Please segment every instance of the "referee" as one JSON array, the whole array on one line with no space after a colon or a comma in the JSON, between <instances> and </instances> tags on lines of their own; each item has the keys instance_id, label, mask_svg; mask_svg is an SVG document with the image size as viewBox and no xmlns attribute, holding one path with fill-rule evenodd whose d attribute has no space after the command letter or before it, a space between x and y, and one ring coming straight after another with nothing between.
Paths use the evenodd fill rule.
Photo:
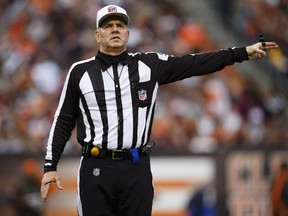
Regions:
<instances>
[{"instance_id":1,"label":"referee","mask_svg":"<svg viewBox=\"0 0 288 216\"><path fill-rule=\"evenodd\" d=\"M82 155L80 163L78 178L78 216L150 216L152 210L153 186L149 154L153 145L149 141L153 120L157 91L159 86L194 76L204 75L218 71L229 65L251 59L261 59L266 55L265 49L278 47L275 42L257 43L248 47L235 48L213 52L187 55L179 57L157 53L127 53L126 48L130 34L128 28L130 20L125 10L117 5L108 5L97 12L95 38L99 45L99 52L91 58L74 63L69 70L55 115L48 141L41 190L42 200L46 200L50 184L56 182L57 188L62 189L60 178L57 172L57 164L73 129L77 124L77 139L82 147Z\"/></svg>"}]
</instances>

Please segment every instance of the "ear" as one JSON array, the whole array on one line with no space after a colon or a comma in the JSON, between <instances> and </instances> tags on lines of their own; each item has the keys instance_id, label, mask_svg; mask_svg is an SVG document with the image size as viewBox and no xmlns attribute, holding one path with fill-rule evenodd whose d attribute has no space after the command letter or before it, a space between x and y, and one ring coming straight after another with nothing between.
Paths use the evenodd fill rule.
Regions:
<instances>
[{"instance_id":1,"label":"ear","mask_svg":"<svg viewBox=\"0 0 288 216\"><path fill-rule=\"evenodd\" d=\"M99 44L100 42L100 36L98 28L96 31L95 29L94 35L95 39Z\"/></svg>"},{"instance_id":2,"label":"ear","mask_svg":"<svg viewBox=\"0 0 288 216\"><path fill-rule=\"evenodd\" d=\"M126 42L127 44L130 38L130 31L128 29L127 34L127 40Z\"/></svg>"}]
</instances>

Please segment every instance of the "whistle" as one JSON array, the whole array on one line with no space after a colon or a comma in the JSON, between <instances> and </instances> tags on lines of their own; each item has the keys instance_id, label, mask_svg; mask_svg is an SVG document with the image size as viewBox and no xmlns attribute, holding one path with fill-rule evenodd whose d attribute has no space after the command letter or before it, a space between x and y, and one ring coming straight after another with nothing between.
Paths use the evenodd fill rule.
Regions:
<instances>
[{"instance_id":1,"label":"whistle","mask_svg":"<svg viewBox=\"0 0 288 216\"><path fill-rule=\"evenodd\" d=\"M91 154L92 156L97 157L99 154L99 148L94 146L91 150Z\"/></svg>"},{"instance_id":2,"label":"whistle","mask_svg":"<svg viewBox=\"0 0 288 216\"><path fill-rule=\"evenodd\" d=\"M263 50L265 50L266 42L265 44L264 36L261 34L259 34L259 43L260 41L263 47Z\"/></svg>"}]
</instances>

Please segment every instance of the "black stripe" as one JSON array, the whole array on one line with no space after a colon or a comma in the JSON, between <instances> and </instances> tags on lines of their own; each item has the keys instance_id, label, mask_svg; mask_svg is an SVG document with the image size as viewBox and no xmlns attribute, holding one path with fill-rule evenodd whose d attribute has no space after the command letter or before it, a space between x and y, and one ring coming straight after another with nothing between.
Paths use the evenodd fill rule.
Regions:
<instances>
[{"instance_id":1,"label":"black stripe","mask_svg":"<svg viewBox=\"0 0 288 216\"><path fill-rule=\"evenodd\" d=\"M90 126L91 139L90 139L89 143L93 143L93 141L95 137L95 125L93 123L92 116L91 118L91 113L89 111L87 103L83 95L82 97L81 95L80 99L83 105L83 107L85 111L86 116Z\"/></svg>"},{"instance_id":2,"label":"black stripe","mask_svg":"<svg viewBox=\"0 0 288 216\"><path fill-rule=\"evenodd\" d=\"M96 99L98 104L101 115L102 125L103 125L102 144L101 142L102 146L103 149L107 149L108 137L108 132L109 128L108 121L107 110L106 103L100 102L105 100L104 84L101 70L98 68L94 68L88 72L92 83L95 94ZM97 89L103 89L103 91L98 91L97 92L96 87L97 85Z\"/></svg>"},{"instance_id":3,"label":"black stripe","mask_svg":"<svg viewBox=\"0 0 288 216\"><path fill-rule=\"evenodd\" d=\"M118 122L118 140L117 147L118 149L122 149L123 145L123 107L121 99L121 93L119 81L118 70L117 71L118 64L116 63L112 65L113 67L113 72L115 87L116 102L117 106Z\"/></svg>"}]
</instances>

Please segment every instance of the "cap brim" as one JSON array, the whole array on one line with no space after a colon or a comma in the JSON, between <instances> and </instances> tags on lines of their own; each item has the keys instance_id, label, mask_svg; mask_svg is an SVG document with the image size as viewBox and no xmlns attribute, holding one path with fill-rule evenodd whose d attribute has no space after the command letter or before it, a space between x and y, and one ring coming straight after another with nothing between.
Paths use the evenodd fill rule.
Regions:
<instances>
[{"instance_id":1,"label":"cap brim","mask_svg":"<svg viewBox=\"0 0 288 216\"><path fill-rule=\"evenodd\" d=\"M122 21L124 21L126 25L128 25L130 20L128 16L122 13L110 13L106 15L101 18L98 22L98 28L102 25L104 21L110 17L115 17L115 18L119 17Z\"/></svg>"}]
</instances>

